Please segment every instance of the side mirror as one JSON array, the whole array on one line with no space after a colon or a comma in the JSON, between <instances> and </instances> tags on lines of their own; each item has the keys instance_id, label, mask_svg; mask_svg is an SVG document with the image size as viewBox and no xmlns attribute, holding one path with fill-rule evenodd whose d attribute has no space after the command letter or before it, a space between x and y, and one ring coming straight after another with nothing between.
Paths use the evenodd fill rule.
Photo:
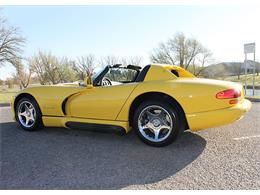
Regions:
<instances>
[{"instance_id":1,"label":"side mirror","mask_svg":"<svg viewBox=\"0 0 260 195\"><path fill-rule=\"evenodd\" d=\"M92 79L90 76L87 76L84 80L84 85L89 89L93 88L93 84Z\"/></svg>"}]
</instances>

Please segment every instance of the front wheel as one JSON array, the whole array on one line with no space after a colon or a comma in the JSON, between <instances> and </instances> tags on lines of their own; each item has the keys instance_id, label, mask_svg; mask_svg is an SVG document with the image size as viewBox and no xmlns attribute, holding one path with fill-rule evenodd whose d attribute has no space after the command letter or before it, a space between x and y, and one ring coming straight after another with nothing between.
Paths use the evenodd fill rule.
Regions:
<instances>
[{"instance_id":1,"label":"front wheel","mask_svg":"<svg viewBox=\"0 0 260 195\"><path fill-rule=\"evenodd\" d=\"M160 147L168 145L172 143L176 139L180 132L183 125L181 125L178 109L167 103L168 102L154 101L143 102L137 109L134 116L133 126L139 138L145 143L152 146Z\"/></svg>"},{"instance_id":2,"label":"front wheel","mask_svg":"<svg viewBox=\"0 0 260 195\"><path fill-rule=\"evenodd\" d=\"M42 123L42 117L41 112L37 103L34 99L28 98L23 98L17 103L16 110L16 119L19 124L24 130L31 131L36 130L42 128L43 124Z\"/></svg>"}]
</instances>

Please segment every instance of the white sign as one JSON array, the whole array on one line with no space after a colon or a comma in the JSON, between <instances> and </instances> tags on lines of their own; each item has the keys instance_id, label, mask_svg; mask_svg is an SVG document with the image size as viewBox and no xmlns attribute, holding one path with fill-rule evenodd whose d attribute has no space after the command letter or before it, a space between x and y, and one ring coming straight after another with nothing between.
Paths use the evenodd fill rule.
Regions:
<instances>
[{"instance_id":1,"label":"white sign","mask_svg":"<svg viewBox=\"0 0 260 195\"><path fill-rule=\"evenodd\" d=\"M249 44L244 44L244 52L245 54L250 53L255 53L255 43L247 43Z\"/></svg>"}]
</instances>

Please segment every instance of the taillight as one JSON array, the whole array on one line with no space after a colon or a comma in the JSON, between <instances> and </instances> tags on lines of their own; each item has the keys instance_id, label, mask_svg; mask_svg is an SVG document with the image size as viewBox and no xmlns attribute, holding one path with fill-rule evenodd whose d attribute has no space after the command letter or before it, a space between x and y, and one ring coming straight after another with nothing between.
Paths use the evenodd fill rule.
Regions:
<instances>
[{"instance_id":1,"label":"taillight","mask_svg":"<svg viewBox=\"0 0 260 195\"><path fill-rule=\"evenodd\" d=\"M220 92L216 94L216 98L219 99L228 99L237 98L241 96L241 91L236 89L227 89L229 90L225 90Z\"/></svg>"}]
</instances>

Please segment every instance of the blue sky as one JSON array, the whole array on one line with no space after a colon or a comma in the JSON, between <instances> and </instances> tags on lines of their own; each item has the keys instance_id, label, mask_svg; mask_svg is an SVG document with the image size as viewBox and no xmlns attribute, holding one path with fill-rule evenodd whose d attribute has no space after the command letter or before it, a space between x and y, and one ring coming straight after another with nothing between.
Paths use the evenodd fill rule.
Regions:
<instances>
[{"instance_id":1,"label":"blue sky","mask_svg":"<svg viewBox=\"0 0 260 195\"><path fill-rule=\"evenodd\" d=\"M114 6L109 6L3 6L2 12L5 16L10 24L16 26L20 27L23 35L27 38L27 42L24 55L28 57L34 54L40 49L46 51L50 51L54 54L61 57L66 56L73 58L90 53L99 56L113 55L121 57L138 55L144 57L144 64L149 63L149 55L153 48L157 47L158 43L166 40L177 32L184 32L187 36L197 38L201 43L212 51L216 61L242 61L244 57L243 54L243 44L247 42L256 42L256 48L260 42L260 31L258 26L260 15L260 7L240 5L234 6L186 6ZM7 78L14 69L7 66L0 69L0 79ZM258 52L256 56L258 59Z\"/></svg>"}]
</instances>

